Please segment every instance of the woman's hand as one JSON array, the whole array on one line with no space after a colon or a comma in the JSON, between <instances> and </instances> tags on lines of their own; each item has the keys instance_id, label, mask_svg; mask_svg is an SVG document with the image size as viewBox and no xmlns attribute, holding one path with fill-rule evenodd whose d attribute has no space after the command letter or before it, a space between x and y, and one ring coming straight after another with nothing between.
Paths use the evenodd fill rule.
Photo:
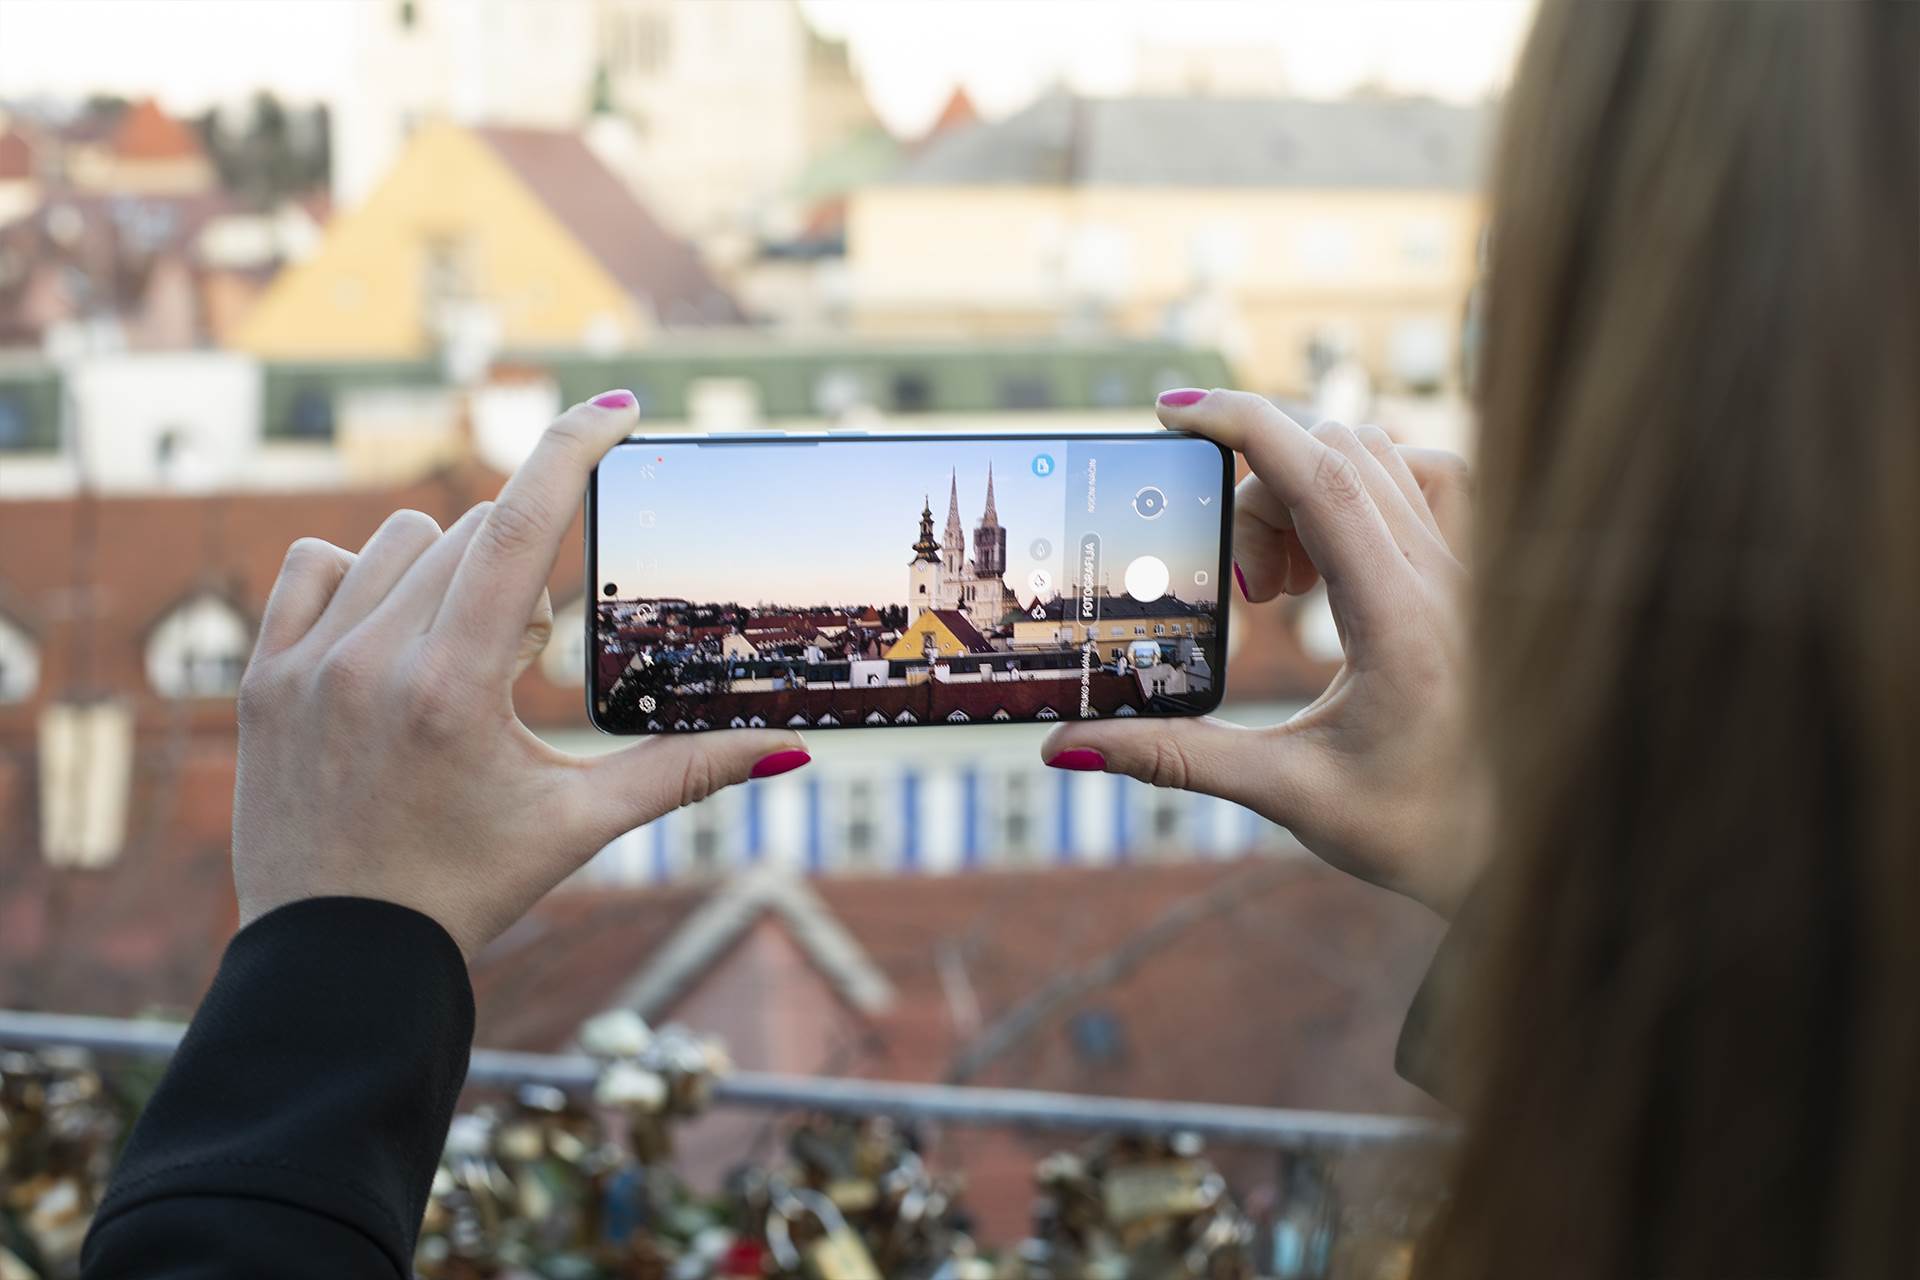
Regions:
<instances>
[{"instance_id":1,"label":"woman's hand","mask_svg":"<svg viewBox=\"0 0 1920 1280\"><path fill-rule=\"evenodd\" d=\"M1346 658L1331 684L1313 703L1283 725L1252 730L1210 718L1073 723L1049 735L1042 755L1058 767L1107 769L1152 783L1220 795L1290 828L1307 847L1336 867L1407 895L1450 917L1482 864L1484 786L1465 734L1464 552L1470 512L1466 465L1451 454L1395 447L1383 431L1324 423L1308 432L1258 395L1217 390L1169 392L1158 409L1166 426L1199 432L1245 455L1252 472L1236 489L1235 557L1244 592L1253 603L1307 591L1323 579Z\"/></svg>"},{"instance_id":2,"label":"woman's hand","mask_svg":"<svg viewBox=\"0 0 1920 1280\"><path fill-rule=\"evenodd\" d=\"M496 500L470 510L444 533L426 514L402 510L387 520L357 555L313 538L293 544L271 596L242 686L233 855L242 924L293 900L333 894L384 899L419 910L441 923L469 957L613 837L728 785L807 762L797 735L782 731L736 731L650 739L597 760L574 758L543 744L514 715L510 686L552 629L545 584L594 465L637 424L635 397L619 391L573 407L554 422Z\"/></svg>"}]
</instances>

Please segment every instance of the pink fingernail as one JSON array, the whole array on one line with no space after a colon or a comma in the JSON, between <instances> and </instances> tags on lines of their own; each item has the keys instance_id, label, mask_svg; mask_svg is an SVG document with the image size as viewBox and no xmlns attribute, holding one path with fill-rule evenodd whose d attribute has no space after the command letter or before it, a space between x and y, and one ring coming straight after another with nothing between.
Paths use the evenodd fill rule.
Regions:
<instances>
[{"instance_id":1,"label":"pink fingernail","mask_svg":"<svg viewBox=\"0 0 1920 1280\"><path fill-rule=\"evenodd\" d=\"M1171 407L1185 407L1197 403L1209 394L1207 390L1189 388L1164 391L1157 399L1159 404Z\"/></svg>"},{"instance_id":2,"label":"pink fingernail","mask_svg":"<svg viewBox=\"0 0 1920 1280\"><path fill-rule=\"evenodd\" d=\"M1047 766L1072 771L1103 771L1106 761L1100 752L1087 748L1073 748L1061 752L1046 761Z\"/></svg>"},{"instance_id":3,"label":"pink fingernail","mask_svg":"<svg viewBox=\"0 0 1920 1280\"><path fill-rule=\"evenodd\" d=\"M1233 574L1243 599L1250 601L1250 596L1243 571L1236 560L1233 564Z\"/></svg>"},{"instance_id":4,"label":"pink fingernail","mask_svg":"<svg viewBox=\"0 0 1920 1280\"><path fill-rule=\"evenodd\" d=\"M750 771L750 778L757 779L772 777L792 771L807 765L811 760L810 753L802 749L786 749L768 755L760 759Z\"/></svg>"},{"instance_id":5,"label":"pink fingernail","mask_svg":"<svg viewBox=\"0 0 1920 1280\"><path fill-rule=\"evenodd\" d=\"M627 390L616 390L601 395L593 399L592 403L599 407L610 409L623 409L633 406L636 402L633 393Z\"/></svg>"}]
</instances>

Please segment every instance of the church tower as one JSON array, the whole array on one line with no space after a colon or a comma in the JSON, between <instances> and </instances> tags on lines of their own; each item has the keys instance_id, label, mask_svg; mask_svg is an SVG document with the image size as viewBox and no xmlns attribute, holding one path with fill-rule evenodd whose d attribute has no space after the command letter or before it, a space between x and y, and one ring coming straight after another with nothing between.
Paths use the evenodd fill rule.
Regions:
<instances>
[{"instance_id":1,"label":"church tower","mask_svg":"<svg viewBox=\"0 0 1920 1280\"><path fill-rule=\"evenodd\" d=\"M923 510L920 520L919 538L913 546L914 558L910 563L908 621L912 621L929 608L942 607L938 602L943 582L942 548L934 539L930 498L923 497Z\"/></svg>"},{"instance_id":2,"label":"church tower","mask_svg":"<svg viewBox=\"0 0 1920 1280\"><path fill-rule=\"evenodd\" d=\"M985 508L981 521L974 534L974 553L973 572L977 577L998 582L1006 573L1006 551L1007 531L999 525L995 505L991 464L989 462Z\"/></svg>"},{"instance_id":3,"label":"church tower","mask_svg":"<svg viewBox=\"0 0 1920 1280\"><path fill-rule=\"evenodd\" d=\"M958 609L964 602L967 571L965 556L965 538L958 505L956 468L950 480L949 510L946 521L940 585L935 594L935 609Z\"/></svg>"},{"instance_id":4,"label":"church tower","mask_svg":"<svg viewBox=\"0 0 1920 1280\"><path fill-rule=\"evenodd\" d=\"M956 580L964 574L965 543L957 496L957 469L953 472L950 482L950 498L945 530L945 553L944 562L948 577Z\"/></svg>"}]
</instances>

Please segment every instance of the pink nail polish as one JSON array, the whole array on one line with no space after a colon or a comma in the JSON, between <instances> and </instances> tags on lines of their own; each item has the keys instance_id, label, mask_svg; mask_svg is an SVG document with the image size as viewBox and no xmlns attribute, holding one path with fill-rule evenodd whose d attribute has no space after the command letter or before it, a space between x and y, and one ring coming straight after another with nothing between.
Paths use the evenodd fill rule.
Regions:
<instances>
[{"instance_id":1,"label":"pink nail polish","mask_svg":"<svg viewBox=\"0 0 1920 1280\"><path fill-rule=\"evenodd\" d=\"M1164 391L1158 398L1158 404L1170 407L1186 407L1197 403L1209 394L1207 390L1189 388Z\"/></svg>"},{"instance_id":2,"label":"pink nail polish","mask_svg":"<svg viewBox=\"0 0 1920 1280\"><path fill-rule=\"evenodd\" d=\"M1072 748L1061 752L1044 762L1050 767L1073 771L1102 771L1105 766L1105 760L1100 752L1087 748Z\"/></svg>"},{"instance_id":3,"label":"pink nail polish","mask_svg":"<svg viewBox=\"0 0 1920 1280\"><path fill-rule=\"evenodd\" d=\"M1243 571L1236 561L1233 565L1233 574L1243 599L1250 601L1250 595L1247 588L1246 581Z\"/></svg>"},{"instance_id":4,"label":"pink nail polish","mask_svg":"<svg viewBox=\"0 0 1920 1280\"><path fill-rule=\"evenodd\" d=\"M811 760L810 753L802 749L785 749L768 755L760 759L750 771L750 778L757 779L772 777L792 771L807 765Z\"/></svg>"},{"instance_id":5,"label":"pink nail polish","mask_svg":"<svg viewBox=\"0 0 1920 1280\"><path fill-rule=\"evenodd\" d=\"M616 390L601 395L593 399L592 403L599 407L610 409L623 409L633 406L636 402L634 395L628 390Z\"/></svg>"}]
</instances>

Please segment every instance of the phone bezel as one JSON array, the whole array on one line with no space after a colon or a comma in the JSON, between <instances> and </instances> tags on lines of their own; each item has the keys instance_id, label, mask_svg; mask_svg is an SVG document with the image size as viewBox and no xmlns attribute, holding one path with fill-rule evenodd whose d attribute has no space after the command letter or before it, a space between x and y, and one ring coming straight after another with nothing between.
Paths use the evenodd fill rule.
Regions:
<instances>
[{"instance_id":1,"label":"phone bezel","mask_svg":"<svg viewBox=\"0 0 1920 1280\"><path fill-rule=\"evenodd\" d=\"M1232 450L1198 433L1158 428L1096 430L1022 431L879 431L668 433L630 434L613 449L665 444L727 447L738 445L795 444L835 444L856 445L902 441L923 443L1038 440L1200 440L1213 446L1221 461L1219 559L1214 576L1217 593L1218 668L1210 699L1203 705L1176 712L1143 711L1137 718L1144 720L1191 718L1212 713L1224 702L1232 600L1227 585L1232 565L1232 528L1236 458ZM600 583L597 569L598 463L589 477L584 503L586 665L583 675L585 709L591 726L610 737L651 737L726 730L732 726L716 725L704 730L622 731L608 728L600 720L596 705L597 665L595 661ZM1062 717L1056 721L1018 720L956 724L941 720L903 724L807 726L806 732L889 729L978 728L983 723L1014 726L1079 723L1079 718Z\"/></svg>"}]
</instances>

